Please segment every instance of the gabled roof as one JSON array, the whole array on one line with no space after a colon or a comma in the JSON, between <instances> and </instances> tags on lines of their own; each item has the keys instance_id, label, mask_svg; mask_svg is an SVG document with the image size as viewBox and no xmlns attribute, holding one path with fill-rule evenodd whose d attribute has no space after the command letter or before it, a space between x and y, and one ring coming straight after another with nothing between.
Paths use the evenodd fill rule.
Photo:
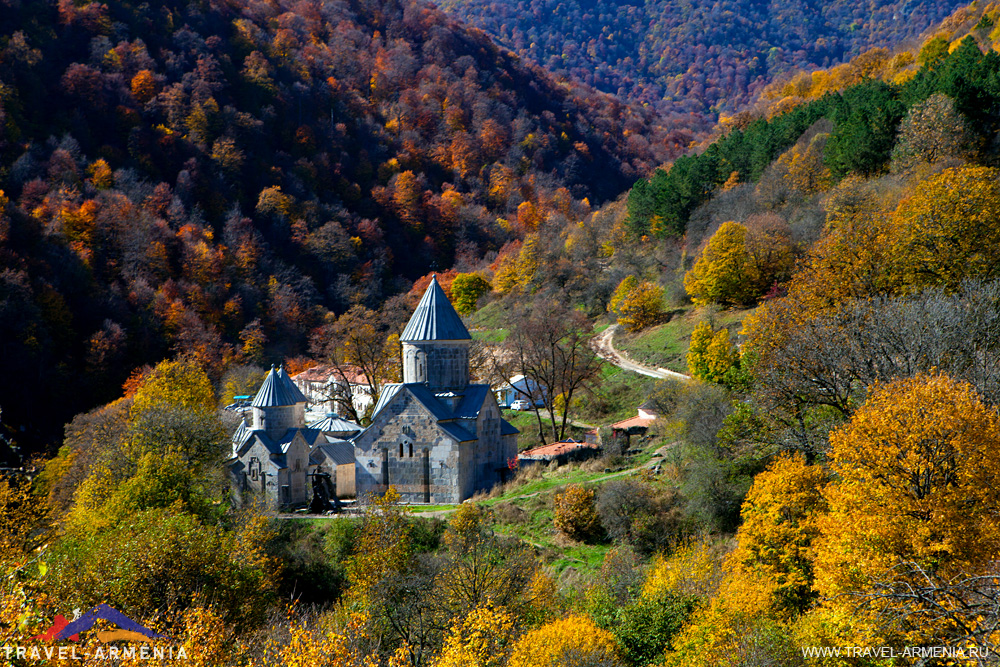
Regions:
<instances>
[{"instance_id":1,"label":"gabled roof","mask_svg":"<svg viewBox=\"0 0 1000 667\"><path fill-rule=\"evenodd\" d=\"M489 385L468 385L462 393L462 399L454 413L454 418L467 419L477 419L488 395L491 391Z\"/></svg>"},{"instance_id":2,"label":"gabled roof","mask_svg":"<svg viewBox=\"0 0 1000 667\"><path fill-rule=\"evenodd\" d=\"M308 425L312 429L316 429L325 433L352 433L361 431L362 427L339 416L335 413L326 413L324 418Z\"/></svg>"},{"instance_id":3,"label":"gabled roof","mask_svg":"<svg viewBox=\"0 0 1000 667\"><path fill-rule=\"evenodd\" d=\"M254 407L291 406L301 402L307 402L306 398L295 384L287 375L282 368L275 370L273 365L264 382L251 404Z\"/></svg>"},{"instance_id":4,"label":"gabled roof","mask_svg":"<svg viewBox=\"0 0 1000 667\"><path fill-rule=\"evenodd\" d=\"M351 365L338 367L331 365L316 365L290 378L297 384L304 383L325 384L329 383L338 384L344 379L350 384L359 384L366 385L369 381L366 375L358 368Z\"/></svg>"},{"instance_id":5,"label":"gabled roof","mask_svg":"<svg viewBox=\"0 0 1000 667\"><path fill-rule=\"evenodd\" d=\"M239 457L246 453L253 443L258 441L262 443L265 448L272 456L281 455L281 450L267 434L262 430L250 431L248 435L234 452Z\"/></svg>"},{"instance_id":6,"label":"gabled roof","mask_svg":"<svg viewBox=\"0 0 1000 667\"><path fill-rule=\"evenodd\" d=\"M283 436L277 441L270 438L265 430L255 430L249 431L247 436L234 450L234 454L238 457L243 455L255 441L259 441L266 448L277 465L283 467L284 456L297 436L301 435L306 445L311 448L319 441L326 442L320 431L308 428L300 429L293 428L287 430Z\"/></svg>"},{"instance_id":7,"label":"gabled roof","mask_svg":"<svg viewBox=\"0 0 1000 667\"><path fill-rule=\"evenodd\" d=\"M404 384L393 383L384 386L378 403L372 416L372 429L380 412L404 389L437 420L437 426L458 442L474 441L477 437L464 426L454 420L474 420L478 418L485 400L490 394L489 385L469 385L461 394L462 398L456 410L452 410L441 398L444 394L435 394L422 383L412 383ZM501 433L505 435L520 433L512 425L501 419Z\"/></svg>"},{"instance_id":8,"label":"gabled roof","mask_svg":"<svg viewBox=\"0 0 1000 667\"><path fill-rule=\"evenodd\" d=\"M250 429L242 419L241 419L238 427L232 437L232 443L233 447L232 450L235 455L246 441L250 437L252 433Z\"/></svg>"},{"instance_id":9,"label":"gabled roof","mask_svg":"<svg viewBox=\"0 0 1000 667\"><path fill-rule=\"evenodd\" d=\"M400 338L402 342L437 340L471 340L471 336L434 276Z\"/></svg>"},{"instance_id":10,"label":"gabled roof","mask_svg":"<svg viewBox=\"0 0 1000 667\"><path fill-rule=\"evenodd\" d=\"M414 397L421 404L439 421L453 419L454 415L450 407L436 396L425 384L419 383L408 383L403 385Z\"/></svg>"},{"instance_id":11,"label":"gabled roof","mask_svg":"<svg viewBox=\"0 0 1000 667\"><path fill-rule=\"evenodd\" d=\"M313 459L320 464L326 459L337 465L345 465L354 463L355 459L354 448L352 444L344 440L332 439L327 438L327 442L316 446L312 454Z\"/></svg>"},{"instance_id":12,"label":"gabled roof","mask_svg":"<svg viewBox=\"0 0 1000 667\"><path fill-rule=\"evenodd\" d=\"M472 432L455 422L438 422L437 426L457 442L465 442L474 441L478 438Z\"/></svg>"},{"instance_id":13,"label":"gabled roof","mask_svg":"<svg viewBox=\"0 0 1000 667\"><path fill-rule=\"evenodd\" d=\"M334 366L321 364L309 368L291 377L294 382L326 383L335 374L336 370Z\"/></svg>"},{"instance_id":14,"label":"gabled roof","mask_svg":"<svg viewBox=\"0 0 1000 667\"><path fill-rule=\"evenodd\" d=\"M599 449L598 445L571 440L562 441L541 446L524 451L519 454L519 458L530 459L548 459L563 455L575 451L586 449Z\"/></svg>"},{"instance_id":15,"label":"gabled roof","mask_svg":"<svg viewBox=\"0 0 1000 667\"><path fill-rule=\"evenodd\" d=\"M612 428L616 430L627 430L633 428L647 428L656 420L653 418L646 418L637 416L621 421L617 422L611 425Z\"/></svg>"},{"instance_id":16,"label":"gabled roof","mask_svg":"<svg viewBox=\"0 0 1000 667\"><path fill-rule=\"evenodd\" d=\"M399 383L392 383L383 385L379 399L372 414L372 418L374 421L375 416L389 403L403 385Z\"/></svg>"}]
</instances>

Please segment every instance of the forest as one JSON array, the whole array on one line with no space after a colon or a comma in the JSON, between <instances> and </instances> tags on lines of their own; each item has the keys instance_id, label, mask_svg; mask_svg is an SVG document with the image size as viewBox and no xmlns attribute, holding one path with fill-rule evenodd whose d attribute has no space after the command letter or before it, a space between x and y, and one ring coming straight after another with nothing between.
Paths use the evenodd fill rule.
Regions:
<instances>
[{"instance_id":1,"label":"forest","mask_svg":"<svg viewBox=\"0 0 1000 667\"><path fill-rule=\"evenodd\" d=\"M523 58L601 90L658 107L665 116L696 128L711 129L720 113L731 114L754 101L763 87L787 75L845 62L871 48L904 46L947 17L962 4L957 2L755 2L751 1L637 2L602 0L595 2L557 2L553 0L443 0L438 4L446 11L480 28Z\"/></svg>"},{"instance_id":2,"label":"forest","mask_svg":"<svg viewBox=\"0 0 1000 667\"><path fill-rule=\"evenodd\" d=\"M788 73L683 154L653 114L543 74L423 5L407 6L394 20L377 7L328 4L312 24L306 3L278 14L273 5L184 4L185 21L156 19L172 31L133 72L104 49L149 7L59 4L4 45L5 171L0 335L7 378L2 437L27 452L43 436L12 428L31 399L24 389L90 369L59 392L88 387L52 438L59 448L24 460L27 473L0 476L0 632L4 645L40 645L60 620L104 603L164 635L151 645L186 649L180 664L360 667L574 667L986 665L1000 649L997 567L1000 558L1000 257L1000 168L996 135L1000 118L1000 4L962 7L908 49L873 48L828 69ZM236 422L222 406L260 386L266 362L284 362L290 372L318 362L364 367L379 381L395 380L398 335L433 271L473 333L477 375L535 345L560 355L616 325L614 343L650 365L680 364L688 380L652 380L594 362L585 379L548 399L553 435L580 434L565 416L597 426L605 449L591 461L519 466L511 480L459 506L403 505L394 490L366 500L365 513L335 519L268 512L253 503L233 504L225 470ZM470 107L455 130L444 104L434 132L410 128L406 113L387 115L411 88L378 99L379 77L333 60L339 86L327 106L303 106L316 149L295 154L277 139L272 153L226 123L198 125L205 107L281 133L295 114L306 53L328 58L346 38L303 29L349 31L357 23L375 61L387 38L399 49L473 49L458 77L450 51L412 71L410 86L450 80L447 92L515 110L532 100L544 110L473 173L434 161L453 152L401 156L417 135L438 146L488 120ZM25 111L36 79L27 73L68 49L86 47L92 54L58 74L68 105L47 107L64 138L28 140L35 117ZM267 46L271 92L242 88L254 47L285 29L304 36L289 62ZM340 177L372 193L354 200L311 183L294 165L338 146ZM644 436L621 438L606 426L641 407L660 415ZM102 139L81 116L121 107L138 114ZM605 169L595 180L568 180L567 162L586 148ZM416 260L422 237L453 242L434 267ZM606 144L596 134L612 110L636 125ZM213 156L224 138L243 156L229 181ZM400 166L358 171L354 141ZM141 161L147 150L180 170L161 184ZM530 446L536 416L509 413ZM89 632L70 643L95 657L101 639ZM315 245L334 219L345 245ZM331 115L353 128L335 136L317 124ZM184 113L169 115L168 89L183 100ZM60 30L81 39L41 49ZM213 26L234 41L196 40ZM147 115L158 140L141 144ZM146 69L155 90L140 104Z\"/></svg>"},{"instance_id":3,"label":"forest","mask_svg":"<svg viewBox=\"0 0 1000 667\"><path fill-rule=\"evenodd\" d=\"M62 424L77 412L113 398L132 369L179 351L194 353L213 369L238 360L260 363L307 352L310 330L355 305L375 307L427 272L478 262L522 236L549 211L575 217L615 196L692 140L687 128L669 129L651 112L528 67L484 37L421 3L279 2L3 3L0 7L0 191L0 352L12 381L0 387L3 422L33 452L57 439Z\"/></svg>"}]
</instances>

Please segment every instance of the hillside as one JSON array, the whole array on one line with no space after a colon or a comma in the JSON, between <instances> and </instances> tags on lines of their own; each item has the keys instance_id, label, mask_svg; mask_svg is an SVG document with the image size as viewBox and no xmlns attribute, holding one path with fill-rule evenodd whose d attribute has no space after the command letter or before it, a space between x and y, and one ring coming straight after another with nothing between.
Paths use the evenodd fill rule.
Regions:
<instances>
[{"instance_id":1,"label":"hillside","mask_svg":"<svg viewBox=\"0 0 1000 667\"><path fill-rule=\"evenodd\" d=\"M829 66L846 60L872 47L890 47L908 41L945 18L962 3L952 0L915 3L881 0L859 2L759 2L751 0L699 1L677 3L660 0L645 2L602 0L590 2L543 0L444 0L439 4L448 12L479 27L525 59L621 97L659 106L667 114L691 124L700 118L707 130L719 112L732 113L750 102L763 86L786 72Z\"/></svg>"},{"instance_id":2,"label":"hillside","mask_svg":"<svg viewBox=\"0 0 1000 667\"><path fill-rule=\"evenodd\" d=\"M219 372L224 364L275 360L305 351L309 332L331 311L340 313L357 303L373 307L431 269L473 263L526 233L549 213L574 218L620 192L691 139L683 131L672 138L654 114L574 84L558 81L420 2L177 2L7 3L0 5L0 259L0 354L6 367L0 397L4 423L18 431L21 442L51 441L69 415L114 396L132 369L174 353L192 354Z\"/></svg>"}]
</instances>

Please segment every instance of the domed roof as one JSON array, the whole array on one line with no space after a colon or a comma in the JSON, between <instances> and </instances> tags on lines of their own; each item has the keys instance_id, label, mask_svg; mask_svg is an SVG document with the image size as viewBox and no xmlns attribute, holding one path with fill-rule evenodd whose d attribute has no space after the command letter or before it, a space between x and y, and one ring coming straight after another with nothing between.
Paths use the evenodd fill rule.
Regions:
<instances>
[{"instance_id":1,"label":"domed roof","mask_svg":"<svg viewBox=\"0 0 1000 667\"><path fill-rule=\"evenodd\" d=\"M309 424L309 428L316 429L324 433L344 433L359 432L364 429L358 425L342 418L335 413L328 413L324 418L313 423Z\"/></svg>"}]
</instances>

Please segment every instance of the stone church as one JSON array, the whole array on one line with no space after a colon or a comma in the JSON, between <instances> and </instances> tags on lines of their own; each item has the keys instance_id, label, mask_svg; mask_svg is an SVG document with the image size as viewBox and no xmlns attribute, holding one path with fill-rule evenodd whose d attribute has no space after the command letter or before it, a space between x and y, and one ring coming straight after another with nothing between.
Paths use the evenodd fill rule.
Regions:
<instances>
[{"instance_id":1,"label":"stone church","mask_svg":"<svg viewBox=\"0 0 1000 667\"><path fill-rule=\"evenodd\" d=\"M403 383L389 384L383 390L369 426L364 430L333 415L306 427L305 418L306 397L282 369L272 368L251 404L252 422L241 422L233 437L233 449L228 465L237 495L262 498L273 507L292 507L310 503L314 473L329 473L338 495L382 493L392 484L408 502L458 503L505 480L512 462L517 458L516 429L501 418L500 408L488 384L470 384L469 355L471 336L434 277L402 335Z\"/></svg>"},{"instance_id":2,"label":"stone church","mask_svg":"<svg viewBox=\"0 0 1000 667\"><path fill-rule=\"evenodd\" d=\"M371 424L353 439L356 460L355 481L358 495L383 492L391 485L409 502L438 503L458 503L505 480L517 455L516 429L503 419L495 397L488 384L470 384L469 353L471 336L434 277L401 336L404 382L385 386L374 411Z\"/></svg>"}]
</instances>

